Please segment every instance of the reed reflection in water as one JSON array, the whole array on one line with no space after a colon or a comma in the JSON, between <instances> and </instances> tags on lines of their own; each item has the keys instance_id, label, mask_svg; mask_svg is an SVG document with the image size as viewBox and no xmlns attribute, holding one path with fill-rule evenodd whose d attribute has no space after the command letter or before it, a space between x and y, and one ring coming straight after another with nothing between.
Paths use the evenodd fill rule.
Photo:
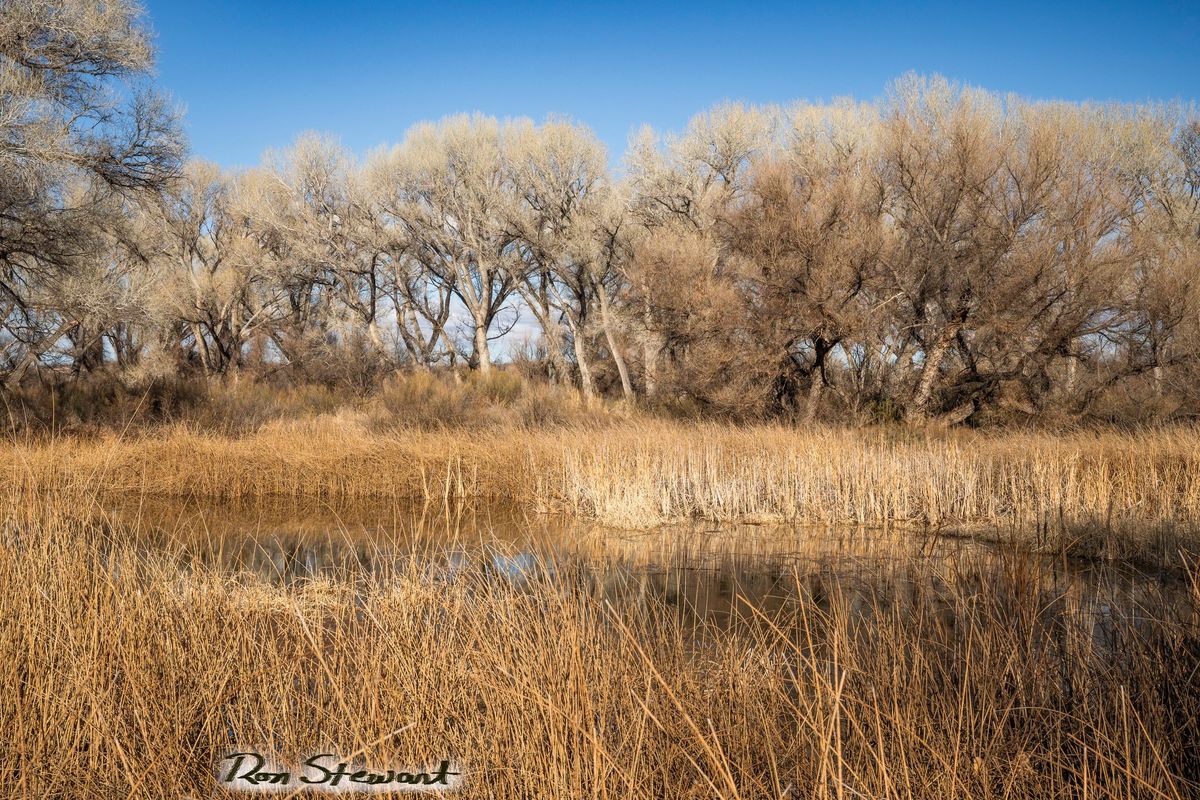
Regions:
<instances>
[{"instance_id":1,"label":"reed reflection in water","mask_svg":"<svg viewBox=\"0 0 1200 800\"><path fill-rule=\"evenodd\" d=\"M1188 591L1186 575L1168 570L1148 572L1131 567L1030 552L1004 542L1002 534L987 538L897 530L698 524L671 526L645 532L618 530L567 517L530 514L515 506L500 504L469 508L386 505L244 504L146 504L106 508L99 512L106 520L136 534L142 547L170 554L182 570L206 569L232 575L247 573L282 586L315 580L351 578L369 587L398 574L420 574L431 582L481 580L530 590L581 593L606 601L619 611L672 613L694 634L709 626L760 625L795 611L798 603L820 613L836 601L866 625L884 609L895 614L946 598L993 590L996 585L1031 587L1042 594L1047 614L1069 611L1091 620L1097 644L1103 644L1117 619L1132 623L1169 614L1179 595Z\"/></svg>"}]
</instances>

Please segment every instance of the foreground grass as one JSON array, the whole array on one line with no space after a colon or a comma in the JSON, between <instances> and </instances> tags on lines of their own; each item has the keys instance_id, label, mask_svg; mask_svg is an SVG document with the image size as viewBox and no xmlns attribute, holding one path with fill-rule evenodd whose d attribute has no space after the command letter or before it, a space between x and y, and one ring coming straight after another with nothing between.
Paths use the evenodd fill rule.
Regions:
<instances>
[{"instance_id":1,"label":"foreground grass","mask_svg":"<svg viewBox=\"0 0 1200 800\"><path fill-rule=\"evenodd\" d=\"M231 748L262 748L294 760L314 752L360 753L370 765L418 765L453 756L468 774L461 796L469 798L852 798L1182 798L1200 792L1200 588L1194 582L1166 599L1151 586L1136 608L1059 587L1030 560L1014 556L993 567L900 562L866 584L797 568L781 577L799 601L731 628L686 629L672 610L652 603L610 605L584 574L521 589L472 572L453 578L416 563L372 577L355 572L281 587L250 575L180 567L164 554L134 550L125 531L75 521L68 500L42 496L35 507L10 505L0 547L0 781L6 797L212 797L214 765Z\"/></svg>"}]
</instances>

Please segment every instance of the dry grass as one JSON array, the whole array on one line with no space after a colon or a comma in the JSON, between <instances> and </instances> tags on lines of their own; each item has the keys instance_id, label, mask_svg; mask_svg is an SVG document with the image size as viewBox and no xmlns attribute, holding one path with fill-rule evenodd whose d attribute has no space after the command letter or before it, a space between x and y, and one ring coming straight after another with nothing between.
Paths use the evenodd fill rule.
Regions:
<instances>
[{"instance_id":1,"label":"dry grass","mask_svg":"<svg viewBox=\"0 0 1200 800\"><path fill-rule=\"evenodd\" d=\"M376 433L405 429L442 430L447 429L484 430L494 428L594 427L627 414L622 405L585 404L572 388L524 378L513 370L500 370L486 377L472 373L455 381L449 375L417 372L395 374L371 387L319 384L272 385L246 376L221 382L192 379L162 379L143 386L127 386L110 373L74 380L9 388L0 399L0 428L11 438L61 436L95 436L118 431L146 431L177 424L223 436L243 436L271 424L347 412Z\"/></svg>"},{"instance_id":2,"label":"dry grass","mask_svg":"<svg viewBox=\"0 0 1200 800\"><path fill-rule=\"evenodd\" d=\"M1200 520L1200 430L1180 428L1131 433L914 433L889 429L804 431L780 426L749 427L642 420L583 427L418 430L405 428L379 431L364 413L346 410L301 420L267 423L245 436L222 436L182 426L135 434L0 444L1 486L11 492L35 493L49 489L98 491L105 494L222 500L273 497L324 499L407 498L430 502L505 498L536 510L565 512L632 529L680 519L767 521L831 525L912 525L935 528L962 525L1051 528L1085 538L1096 531L1149 531L1187 538Z\"/></svg>"},{"instance_id":3,"label":"dry grass","mask_svg":"<svg viewBox=\"0 0 1200 800\"><path fill-rule=\"evenodd\" d=\"M733 427L558 410L548 419L520 390L487 416L444 426L418 425L372 400L361 408L337 403L327 412L268 411L247 427L180 424L80 437L10 440L0 455L0 795L25 798L213 796L216 761L232 748L262 748L294 761L316 751L361 752L371 765L421 765L450 755L465 767L465 798L1181 798L1200 795L1200 588L1189 565L1200 518L1200 429L1182 428L1129 434L917 433L890 429L801 431L779 426ZM778 575L787 603L737 603L741 624L694 627L660 597L625 603L582 565L559 571L557 580L517 586L478 570L452 574L414 558L375 572L355 569L287 584L188 557L121 515L94 512L120 499L138 509L146 499L203 507L220 501L409 502L444 510L509 501L531 512L554 511L635 529L683 519L1019 530L1023 544L1170 565L1189 578L1169 591L1154 583L1121 597L1067 582L1015 547L985 559L932 560L906 556L857 577L793 562ZM458 390L443 417L468 409L495 386L454 389L430 386L434 401Z\"/></svg>"},{"instance_id":4,"label":"dry grass","mask_svg":"<svg viewBox=\"0 0 1200 800\"><path fill-rule=\"evenodd\" d=\"M1200 792L1199 586L1164 599L1151 587L1137 607L1059 587L1029 560L1014 556L983 570L968 560L946 567L901 562L865 584L799 568L780 577L798 602L730 628L685 629L674 610L652 603L610 605L583 572L523 589L471 572L455 579L415 564L372 577L354 573L278 587L256 577L180 567L163 553L148 554L129 547L127 532L74 521L66 501L39 497L37 507L9 505L0 551L0 779L5 797L212 797L214 763L233 746L262 747L294 759L313 752L362 750L371 765L419 764L453 755L468 772L462 797L615 798L1183 798Z\"/></svg>"}]
</instances>

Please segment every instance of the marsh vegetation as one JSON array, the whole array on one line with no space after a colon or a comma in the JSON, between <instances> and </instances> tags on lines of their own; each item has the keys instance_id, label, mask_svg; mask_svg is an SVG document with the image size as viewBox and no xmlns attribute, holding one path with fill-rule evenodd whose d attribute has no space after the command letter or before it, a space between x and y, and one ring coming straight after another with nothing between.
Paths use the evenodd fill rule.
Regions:
<instances>
[{"instance_id":1,"label":"marsh vegetation","mask_svg":"<svg viewBox=\"0 0 1200 800\"><path fill-rule=\"evenodd\" d=\"M422 427L390 413L377 395L355 405L299 411L312 398L280 395L255 425L201 427L178 420L85 435L10 438L4 445L4 534L0 549L2 688L10 702L0 722L0 768L18 797L210 795L215 767L226 751L251 746L287 759L331 751L371 764L426 764L450 756L464 768L466 797L1188 797L1198 790L1200 591L1196 570L1197 436L1190 428L1139 431L1003 432L743 426L656 418L564 399L560 417L520 422L526 392L547 403L553 395L535 385L489 400L491 420ZM445 384L439 391L474 409L471 391Z\"/></svg>"},{"instance_id":2,"label":"marsh vegetation","mask_svg":"<svg viewBox=\"0 0 1200 800\"><path fill-rule=\"evenodd\" d=\"M215 763L244 742L285 759L314 752L352 753L368 764L421 764L452 756L465 770L464 797L1189 797L1197 791L1199 591L1193 568L1147 572L953 539L931 540L869 531L679 528L638 536L538 518L377 509L366 515L277 517L242 508L259 523L211 524L224 514L209 507L182 515L101 509L83 497L45 496L37 506L9 506L0 556L0 685L7 698L0 716L0 768L11 796L210 796Z\"/></svg>"},{"instance_id":3,"label":"marsh vegetation","mask_svg":"<svg viewBox=\"0 0 1200 800\"><path fill-rule=\"evenodd\" d=\"M901 77L875 102L713 107L674 135L642 130L617 168L585 125L460 115L414 126L396 144L361 156L314 132L236 172L188 157L181 117L148 81L155 59L147 20L129 0L3 0L0 12L0 795L25 798L211 797L223 755L250 747L291 765L320 752L370 766L461 766L465 798L1183 798L1200 796L1200 154L1200 122L1186 106L1041 103L920 76Z\"/></svg>"}]
</instances>

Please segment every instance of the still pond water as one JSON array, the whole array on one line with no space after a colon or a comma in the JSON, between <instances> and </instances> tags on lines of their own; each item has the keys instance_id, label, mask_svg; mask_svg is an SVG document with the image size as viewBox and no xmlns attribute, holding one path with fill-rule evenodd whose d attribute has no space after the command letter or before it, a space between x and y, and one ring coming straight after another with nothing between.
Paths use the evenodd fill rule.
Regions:
<instances>
[{"instance_id":1,"label":"still pond water","mask_svg":"<svg viewBox=\"0 0 1200 800\"><path fill-rule=\"evenodd\" d=\"M105 518L135 530L147 548L168 553L186 570L200 566L230 574L249 573L281 585L337 576L382 577L416 567L433 580L453 580L467 576L516 587L582 587L619 607L651 608L693 627L739 625L801 603L823 604L835 590L851 607L878 608L880 596L890 601L952 589L958 596L1016 582L1034 587L1050 603L1067 602L1091 619L1098 639L1118 619L1135 623L1143 616L1161 618L1188 589L1185 577L1174 571L1149 571L1044 553L1000 530L987 537L900 531L696 523L636 532L616 530L574 519L528 513L506 506L471 509L390 505L263 503L215 506L198 503L153 504L144 501L135 506L111 506L100 511Z\"/></svg>"}]
</instances>

